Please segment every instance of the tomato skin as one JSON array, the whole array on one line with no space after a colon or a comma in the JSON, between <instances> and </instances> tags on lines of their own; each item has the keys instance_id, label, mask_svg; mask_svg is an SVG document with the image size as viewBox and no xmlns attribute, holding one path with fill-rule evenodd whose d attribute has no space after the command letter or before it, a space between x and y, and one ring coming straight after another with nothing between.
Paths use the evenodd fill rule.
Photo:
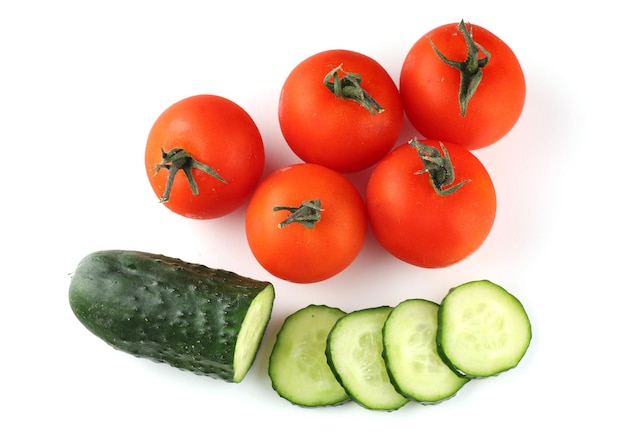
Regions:
<instances>
[{"instance_id":1,"label":"tomato skin","mask_svg":"<svg viewBox=\"0 0 626 434\"><path fill-rule=\"evenodd\" d=\"M522 113L526 92L525 78L519 62L513 51L499 38L484 28L472 24L471 29L474 41L490 53L492 57L483 69L483 77L468 105L466 116L461 115L459 103L460 72L444 63L430 45L430 40L449 60L464 61L468 52L467 44L456 22L435 28L418 39L408 52L401 69L399 86L407 118L423 137L451 141L473 150L488 146L499 140L513 128Z\"/></svg>"},{"instance_id":2,"label":"tomato skin","mask_svg":"<svg viewBox=\"0 0 626 434\"><path fill-rule=\"evenodd\" d=\"M177 172L173 182L169 200L163 203L170 210L185 217L197 219L211 219L225 216L241 206L256 186L261 178L265 162L264 144L260 133L254 121L244 109L235 103L223 97L203 94L189 97L181 100L168 107L156 120L149 133L145 153L145 167L151 185L157 197L161 198L165 191L169 170L163 168L157 171L156 166L163 160L162 149L166 152L175 148L183 148L195 159L213 168L226 182L221 181L213 176L195 168L191 169L198 186L198 195L192 194L191 186L182 170Z\"/></svg>"},{"instance_id":3,"label":"tomato skin","mask_svg":"<svg viewBox=\"0 0 626 434\"><path fill-rule=\"evenodd\" d=\"M246 236L253 255L265 269L278 278L297 283L312 283L327 279L337 274L353 262L363 246L367 229L367 216L363 199L358 191L349 180L339 173L323 166L310 163L296 163L277 170L262 180L250 199L246 215ZM302 202L318 198L321 202L321 218L312 229L298 223L291 223L280 228L279 224L291 215L287 210L273 211L276 206L298 207Z\"/></svg>"},{"instance_id":4,"label":"tomato skin","mask_svg":"<svg viewBox=\"0 0 626 434\"><path fill-rule=\"evenodd\" d=\"M281 130L288 145L297 156L305 162L320 164L343 173L356 172L370 167L382 158L396 143L401 131L404 119L404 113L398 88L386 70L375 60L358 52L337 49L317 53L304 60L291 71L283 85L279 101L279 121ZM335 96L324 84L324 78L332 68L341 65L344 72L359 73L362 78L361 87L385 109L383 113L372 114L357 102Z\"/></svg>"},{"instance_id":5,"label":"tomato skin","mask_svg":"<svg viewBox=\"0 0 626 434\"><path fill-rule=\"evenodd\" d=\"M416 174L425 167L416 150L407 143L399 146L384 158L373 170L366 188L366 202L370 227L383 247L396 257L408 263L425 268L440 268L449 266L462 260L478 249L489 233L494 223L496 211L496 194L491 178L482 163L466 148L450 142L443 142L448 152L455 171L455 183L468 179L472 180L445 197L437 194L430 182L428 173ZM421 140L420 142L441 149L439 140Z\"/></svg>"}]
</instances>

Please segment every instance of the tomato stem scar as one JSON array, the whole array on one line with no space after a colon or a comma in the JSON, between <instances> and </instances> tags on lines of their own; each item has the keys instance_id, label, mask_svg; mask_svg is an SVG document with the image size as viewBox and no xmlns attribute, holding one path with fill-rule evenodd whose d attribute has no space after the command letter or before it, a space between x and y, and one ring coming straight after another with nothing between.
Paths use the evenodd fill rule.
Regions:
<instances>
[{"instance_id":1,"label":"tomato stem scar","mask_svg":"<svg viewBox=\"0 0 626 434\"><path fill-rule=\"evenodd\" d=\"M460 72L460 86L458 99L460 104L461 116L465 117L469 102L481 82L483 75L482 68L484 68L490 60L491 54L479 44L473 40L471 25L466 25L462 19L458 26L465 40L468 50L466 59L463 61L454 61L447 58L436 46L430 39L429 41L431 46L440 59L446 64L456 69ZM485 57L478 58L481 52Z\"/></svg>"},{"instance_id":2,"label":"tomato stem scar","mask_svg":"<svg viewBox=\"0 0 626 434\"><path fill-rule=\"evenodd\" d=\"M171 190L176 173L180 170L184 172L190 185L193 195L199 195L198 187L194 177L192 169L196 168L214 177L227 185L227 181L222 177L211 167L194 159L187 151L181 148L174 148L167 152L161 149L162 157L162 161L156 165L155 175L162 169L167 169L169 172L164 192L160 200L161 203L167 202L170 197Z\"/></svg>"},{"instance_id":3,"label":"tomato stem scar","mask_svg":"<svg viewBox=\"0 0 626 434\"><path fill-rule=\"evenodd\" d=\"M446 196L456 191L463 185L472 180L466 179L453 185L455 178L454 169L447 150L442 142L439 142L444 155L442 155L437 148L421 143L415 138L409 141L409 145L417 150L418 154L424 165L424 168L414 173L417 175L428 173L430 178L430 182L437 194L442 196Z\"/></svg>"},{"instance_id":4,"label":"tomato stem scar","mask_svg":"<svg viewBox=\"0 0 626 434\"><path fill-rule=\"evenodd\" d=\"M318 199L314 199L310 200L304 201L297 207L277 206L273 208L273 212L284 210L291 212L292 214L280 223L277 226L282 229L285 226L291 223L299 223L310 229L314 228L315 224L321 220L321 213L323 210L321 207L321 201Z\"/></svg>"},{"instance_id":5,"label":"tomato stem scar","mask_svg":"<svg viewBox=\"0 0 626 434\"><path fill-rule=\"evenodd\" d=\"M361 75L353 72L345 72L342 68L343 63L338 66L333 68L324 78L323 83L336 97L355 101L368 110L373 115L384 112L384 108L381 106L361 87L362 79ZM340 71L345 75L340 77Z\"/></svg>"}]
</instances>

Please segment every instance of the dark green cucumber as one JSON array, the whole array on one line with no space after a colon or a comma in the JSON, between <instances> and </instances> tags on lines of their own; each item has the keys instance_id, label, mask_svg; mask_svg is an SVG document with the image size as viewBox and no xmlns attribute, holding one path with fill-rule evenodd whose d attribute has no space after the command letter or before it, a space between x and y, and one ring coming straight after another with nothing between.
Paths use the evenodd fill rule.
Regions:
<instances>
[{"instance_id":1,"label":"dark green cucumber","mask_svg":"<svg viewBox=\"0 0 626 434\"><path fill-rule=\"evenodd\" d=\"M244 277L229 271L211 268L156 254L134 251L110 250L92 253L81 260L72 276L69 291L70 306L81 323L94 334L118 350L157 362L162 362L183 370L236 383L242 381L254 361L269 321L275 296L274 288L271 283Z\"/></svg>"},{"instance_id":2,"label":"dark green cucumber","mask_svg":"<svg viewBox=\"0 0 626 434\"><path fill-rule=\"evenodd\" d=\"M529 318L521 302L514 296L503 288L487 280L480 280L466 283L451 289L441 302L439 313L437 339L438 351L444 361L461 375L471 378L480 378L493 376L517 366L530 345L532 333Z\"/></svg>"},{"instance_id":3,"label":"dark green cucumber","mask_svg":"<svg viewBox=\"0 0 626 434\"><path fill-rule=\"evenodd\" d=\"M382 330L385 322L392 308L388 306L380 306L350 312L338 320L329 333L326 350L328 363L336 377L353 401L368 409L392 411L398 409L406 404L410 400L396 391L390 380L382 354L383 350Z\"/></svg>"},{"instance_id":4,"label":"dark green cucumber","mask_svg":"<svg viewBox=\"0 0 626 434\"><path fill-rule=\"evenodd\" d=\"M400 303L392 310L385 323L383 330L383 356L386 362L391 381L399 392L412 399L425 404L432 404L441 402L453 396L470 380L460 376L445 363L438 354L436 341L439 305L431 301L420 299L409 299Z\"/></svg>"},{"instance_id":5,"label":"dark green cucumber","mask_svg":"<svg viewBox=\"0 0 626 434\"><path fill-rule=\"evenodd\" d=\"M310 305L295 312L287 317L277 335L276 340L269 359L269 374L274 389L279 395L294 404L306 407L328 406L340 404L348 400L348 395L335 377L328 364L325 353L328 334L338 319L344 316L345 312L337 308L321 305Z\"/></svg>"}]
</instances>

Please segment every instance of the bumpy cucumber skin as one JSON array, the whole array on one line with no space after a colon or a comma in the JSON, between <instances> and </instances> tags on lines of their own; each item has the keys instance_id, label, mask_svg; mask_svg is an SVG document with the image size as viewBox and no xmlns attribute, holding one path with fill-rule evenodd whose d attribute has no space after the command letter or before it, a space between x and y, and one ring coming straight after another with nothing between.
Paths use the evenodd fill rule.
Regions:
<instances>
[{"instance_id":1,"label":"bumpy cucumber skin","mask_svg":"<svg viewBox=\"0 0 626 434\"><path fill-rule=\"evenodd\" d=\"M116 349L140 357L163 363L198 374L233 382L234 375L233 362L238 333L252 300L271 284L241 276L229 271L211 268L156 254L134 251L111 250L92 253L81 260L72 276L69 292L69 301L74 314L86 328ZM267 324L257 325L266 328Z\"/></svg>"}]
</instances>

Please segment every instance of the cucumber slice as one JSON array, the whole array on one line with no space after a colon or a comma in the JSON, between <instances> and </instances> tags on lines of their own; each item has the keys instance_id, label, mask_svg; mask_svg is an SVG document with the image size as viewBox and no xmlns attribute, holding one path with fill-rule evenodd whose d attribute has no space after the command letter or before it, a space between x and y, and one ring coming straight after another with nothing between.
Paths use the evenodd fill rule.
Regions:
<instances>
[{"instance_id":1,"label":"cucumber slice","mask_svg":"<svg viewBox=\"0 0 626 434\"><path fill-rule=\"evenodd\" d=\"M467 282L450 290L440 305L437 339L438 350L442 358L461 375L471 378L480 378L493 376L517 366L529 347L532 335L530 322L524 307L518 299L503 288L487 280Z\"/></svg>"},{"instance_id":2,"label":"cucumber slice","mask_svg":"<svg viewBox=\"0 0 626 434\"><path fill-rule=\"evenodd\" d=\"M386 321L383 330L383 356L386 362L391 381L399 392L412 399L423 403L434 404L450 398L455 395L462 386L470 380L460 376L454 371L442 360L437 351L436 341L439 305L431 301L420 299L410 299L402 302L393 309Z\"/></svg>"},{"instance_id":3,"label":"cucumber slice","mask_svg":"<svg viewBox=\"0 0 626 434\"><path fill-rule=\"evenodd\" d=\"M366 408L376 410L395 410L405 405L410 400L397 392L390 380L382 354L383 350L382 328L392 308L388 306L381 306L354 311L339 319L329 333L326 351L329 364L333 372L348 394L355 402Z\"/></svg>"},{"instance_id":4,"label":"cucumber slice","mask_svg":"<svg viewBox=\"0 0 626 434\"><path fill-rule=\"evenodd\" d=\"M330 369L325 355L326 343L329 332L339 318L343 317L346 313L339 309L323 305L310 305L293 313L287 317L277 335L276 340L269 359L269 374L274 390L282 397L294 404L306 407L328 406L343 403L349 399L347 394Z\"/></svg>"}]
</instances>

